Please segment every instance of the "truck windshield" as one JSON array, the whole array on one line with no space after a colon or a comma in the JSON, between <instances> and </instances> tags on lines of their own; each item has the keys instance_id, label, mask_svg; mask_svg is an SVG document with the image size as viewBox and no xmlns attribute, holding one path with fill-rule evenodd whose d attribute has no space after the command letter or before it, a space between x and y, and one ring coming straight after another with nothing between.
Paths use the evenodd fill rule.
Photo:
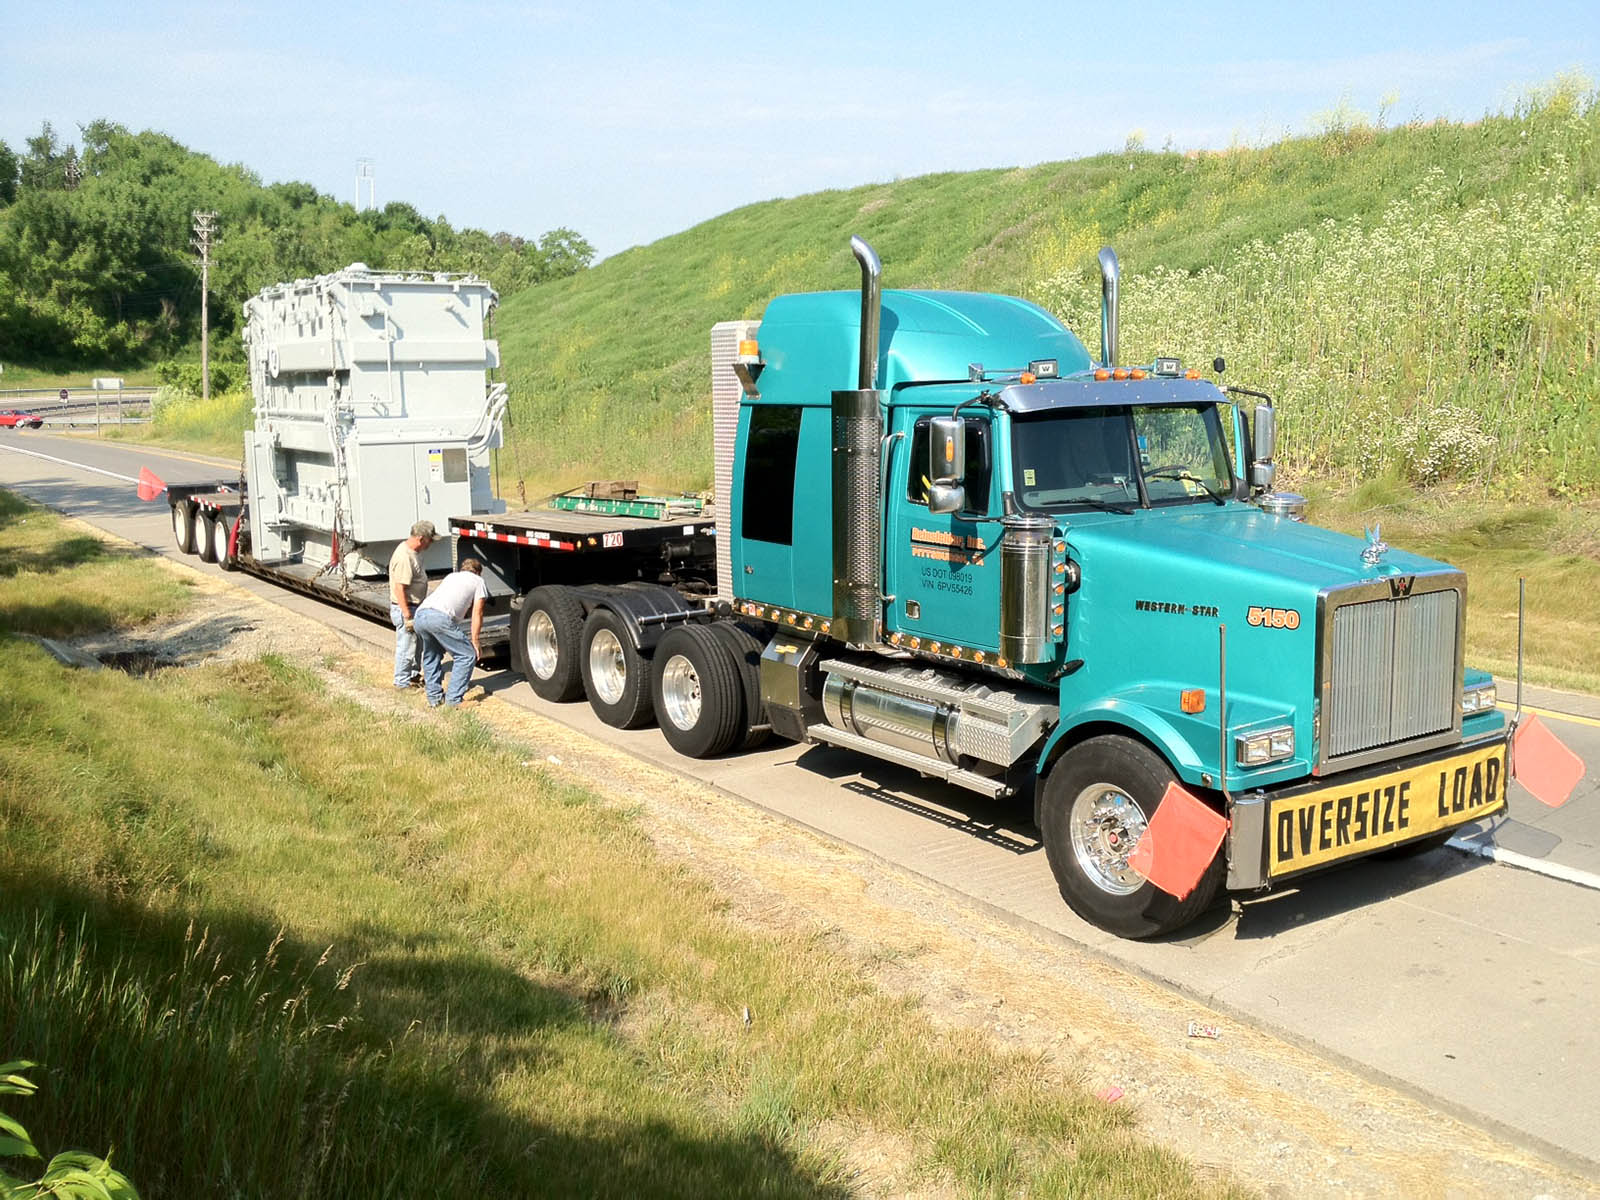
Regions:
<instances>
[{"instance_id":1,"label":"truck windshield","mask_svg":"<svg viewBox=\"0 0 1600 1200\"><path fill-rule=\"evenodd\" d=\"M1215 404L1183 406L1087 407L1016 419L1013 425L1014 488L1021 503L1031 508L1126 507L1148 503L1153 506L1214 501L1232 494L1233 480L1221 423Z\"/></svg>"}]
</instances>

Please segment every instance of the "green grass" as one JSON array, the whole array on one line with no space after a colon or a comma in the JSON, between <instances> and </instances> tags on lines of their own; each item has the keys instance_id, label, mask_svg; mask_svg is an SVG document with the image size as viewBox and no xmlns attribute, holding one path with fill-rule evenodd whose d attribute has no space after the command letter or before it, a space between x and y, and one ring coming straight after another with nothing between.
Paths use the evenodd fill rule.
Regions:
<instances>
[{"instance_id":1,"label":"green grass","mask_svg":"<svg viewBox=\"0 0 1600 1200\"><path fill-rule=\"evenodd\" d=\"M242 457L243 433L253 425L252 400L248 390L217 393L207 400L169 388L157 393L148 424L109 427L105 433L116 439L192 450L228 459L238 459Z\"/></svg>"},{"instance_id":2,"label":"green grass","mask_svg":"<svg viewBox=\"0 0 1600 1200\"><path fill-rule=\"evenodd\" d=\"M1550 506L1486 497L1469 488L1419 489L1382 476L1342 496L1323 486L1310 491L1309 519L1356 535L1380 522L1384 541L1460 566L1468 574L1467 653L1468 662L1508 678L1515 678L1519 578L1526 580L1525 673L1526 681L1600 695L1600 641L1596 628L1600 582L1600 504Z\"/></svg>"},{"instance_id":3,"label":"green grass","mask_svg":"<svg viewBox=\"0 0 1600 1200\"><path fill-rule=\"evenodd\" d=\"M1596 354L1600 112L1585 80L1561 80L1528 96L1514 112L1467 125L1440 122L1381 128L1346 111L1331 113L1312 136L1200 155L1134 152L1024 168L928 176L751 205L508 300L496 320L512 399L502 473L537 495L589 478L637 477L658 488L710 486L709 327L718 320L755 316L779 292L858 286L847 238L864 235L882 256L886 287L953 287L1021 294L1057 309L1098 353L1097 248L1115 244L1124 265L1123 359L1175 352L1196 363L1227 356L1232 380L1271 390L1282 404L1285 460L1312 471L1410 469L1421 479L1453 473L1516 479L1542 494L1591 495L1600 483ZM1428 434L1448 423L1460 436L1442 445Z\"/></svg>"},{"instance_id":4,"label":"green grass","mask_svg":"<svg viewBox=\"0 0 1600 1200\"><path fill-rule=\"evenodd\" d=\"M377 715L323 690L309 671L276 659L130 675L67 671L32 646L0 637L0 722L0 1001L0 1043L45 1065L24 1122L42 1144L108 1147L146 1196L848 1195L854 1188L838 1137L906 1147L911 1187L964 1194L1230 1195L1232 1190L1137 1137L1134 1114L1078 1091L1038 1056L997 1051L977 1034L936 1029L912 1002L878 993L825 935L753 933L703 878L657 857L633 814L606 798L547 776L471 716ZM46 604L88 562L40 580L34 591Z\"/></svg>"},{"instance_id":5,"label":"green grass","mask_svg":"<svg viewBox=\"0 0 1600 1200\"><path fill-rule=\"evenodd\" d=\"M94 536L71 531L54 513L0 490L0 635L28 634L54 638L71 637L103 629L132 626L182 610L185 586L138 550L116 548Z\"/></svg>"},{"instance_id":6,"label":"green grass","mask_svg":"<svg viewBox=\"0 0 1600 1200\"><path fill-rule=\"evenodd\" d=\"M45 366L23 365L5 361L0 376L0 390L21 389L57 391L64 387L75 393L91 391L93 378L123 378L126 387L156 387L159 382L154 366L109 365L93 368L74 367L67 371Z\"/></svg>"}]
</instances>

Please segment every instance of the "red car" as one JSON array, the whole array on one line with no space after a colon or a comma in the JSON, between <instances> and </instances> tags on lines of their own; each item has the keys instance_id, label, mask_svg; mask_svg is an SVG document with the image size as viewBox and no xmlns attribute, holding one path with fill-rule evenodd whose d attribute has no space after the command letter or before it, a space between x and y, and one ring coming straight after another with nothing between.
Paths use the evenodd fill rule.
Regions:
<instances>
[{"instance_id":1,"label":"red car","mask_svg":"<svg viewBox=\"0 0 1600 1200\"><path fill-rule=\"evenodd\" d=\"M27 428L37 429L41 428L44 422L42 417L35 413L22 410L5 410L0 412L0 428L8 427L16 429Z\"/></svg>"}]
</instances>

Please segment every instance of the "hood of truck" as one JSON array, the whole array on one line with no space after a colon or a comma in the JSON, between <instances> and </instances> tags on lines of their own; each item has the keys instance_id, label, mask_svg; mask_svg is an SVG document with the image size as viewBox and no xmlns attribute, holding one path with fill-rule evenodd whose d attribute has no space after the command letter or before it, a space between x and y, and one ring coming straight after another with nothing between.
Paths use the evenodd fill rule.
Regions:
<instances>
[{"instance_id":1,"label":"hood of truck","mask_svg":"<svg viewBox=\"0 0 1600 1200\"><path fill-rule=\"evenodd\" d=\"M1395 580L1381 595L1404 594L1419 576L1456 574L1448 564L1392 548L1374 565L1362 561L1363 539L1265 514L1249 505L1232 503L1139 510L1132 514L1074 513L1058 519L1057 528L1082 572L1080 588L1069 598L1067 636L1061 661L1083 663L1060 680L1063 713L1113 702L1156 711L1194 750L1193 762L1217 763L1217 707L1225 627L1229 735L1291 723L1296 729L1296 759L1261 771L1262 785L1309 771L1314 757L1319 597L1331 590ZM1203 689L1207 705L1199 714L1182 714L1178 697L1186 689Z\"/></svg>"},{"instance_id":2,"label":"hood of truck","mask_svg":"<svg viewBox=\"0 0 1600 1200\"><path fill-rule=\"evenodd\" d=\"M1263 513L1252 505L1233 503L1222 506L1197 504L1137 510L1130 515L1094 512L1077 514L1058 520L1058 529L1086 557L1133 556L1158 579L1163 572L1186 575L1198 567L1209 582L1271 580L1274 586L1286 586L1314 597L1319 590L1395 576L1454 569L1447 564L1391 547L1374 566L1362 560L1365 539Z\"/></svg>"}]
</instances>

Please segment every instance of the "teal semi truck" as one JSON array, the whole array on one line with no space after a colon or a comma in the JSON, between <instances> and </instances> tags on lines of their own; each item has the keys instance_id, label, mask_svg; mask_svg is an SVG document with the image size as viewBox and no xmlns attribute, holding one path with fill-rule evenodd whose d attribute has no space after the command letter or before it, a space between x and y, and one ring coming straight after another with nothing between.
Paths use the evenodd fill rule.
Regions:
<instances>
[{"instance_id":1,"label":"teal semi truck","mask_svg":"<svg viewBox=\"0 0 1600 1200\"><path fill-rule=\"evenodd\" d=\"M1117 364L1117 259L1103 250L1101 360L1053 316L1020 298L881 288L877 254L854 238L861 291L778 296L758 322L725 322L713 334L718 521L714 539L696 525L623 567L580 531L563 535L581 554L507 554L495 517L456 526L463 548L486 559L511 605L513 662L544 697L588 699L602 719L622 727L656 721L677 751L702 758L753 744L768 734L881 758L990 797L1030 801L1062 896L1083 919L1123 937L1150 937L1184 926L1227 890L1252 892L1361 855L1421 850L1506 804L1506 727L1490 676L1463 663L1466 578L1452 566L1303 523L1297 498L1272 492L1275 410L1264 394L1219 384L1169 358L1134 368ZM1212 865L1182 900L1152 885L1128 860L1175 782L1229 821ZM620 556L632 533L611 536Z\"/></svg>"},{"instance_id":2,"label":"teal semi truck","mask_svg":"<svg viewBox=\"0 0 1600 1200\"><path fill-rule=\"evenodd\" d=\"M1062 896L1083 919L1123 937L1150 937L1184 926L1227 890L1251 893L1369 853L1412 853L1505 806L1507 727L1489 676L1464 665L1465 577L1449 565L1305 524L1298 499L1273 492L1274 407L1264 394L1210 380L1172 358L1132 367L1117 363L1117 259L1103 250L1100 360L1053 316L1020 298L881 288L877 254L854 238L860 291L778 296L759 321L725 322L712 331L716 515L630 503L511 513L488 501L449 521L455 557L479 557L514 666L547 701L587 700L603 721L621 728L656 722L676 751L703 758L754 746L771 735L883 759L997 800L1030 804ZM329 567L376 559L328 486L289 488L280 458L301 455L304 471L346 469L352 498L395 480L294 430L283 431L273 386L329 395L311 432L378 425L417 413L427 454L406 477L452 504L448 432L397 366L441 356L438 339L410 342L411 325L463 303L455 280L376 279L351 267L301 304L346 298L358 316L416 292L419 312L364 359L357 316L346 372L294 358L306 321L261 344L258 406L275 467L227 488L169 487L179 546L287 583L328 592ZM1221 845L1191 888L1160 889L1130 859L1175 784L1226 819ZM472 445L493 443L482 372L492 356L477 342L440 360L473 373L457 476L469 480ZM285 491L308 512L290 532L329 553L263 557L254 529L285 537L255 499ZM387 619L382 581L356 579L373 592L371 616ZM370 357L377 373L363 392L357 371Z\"/></svg>"}]
</instances>

